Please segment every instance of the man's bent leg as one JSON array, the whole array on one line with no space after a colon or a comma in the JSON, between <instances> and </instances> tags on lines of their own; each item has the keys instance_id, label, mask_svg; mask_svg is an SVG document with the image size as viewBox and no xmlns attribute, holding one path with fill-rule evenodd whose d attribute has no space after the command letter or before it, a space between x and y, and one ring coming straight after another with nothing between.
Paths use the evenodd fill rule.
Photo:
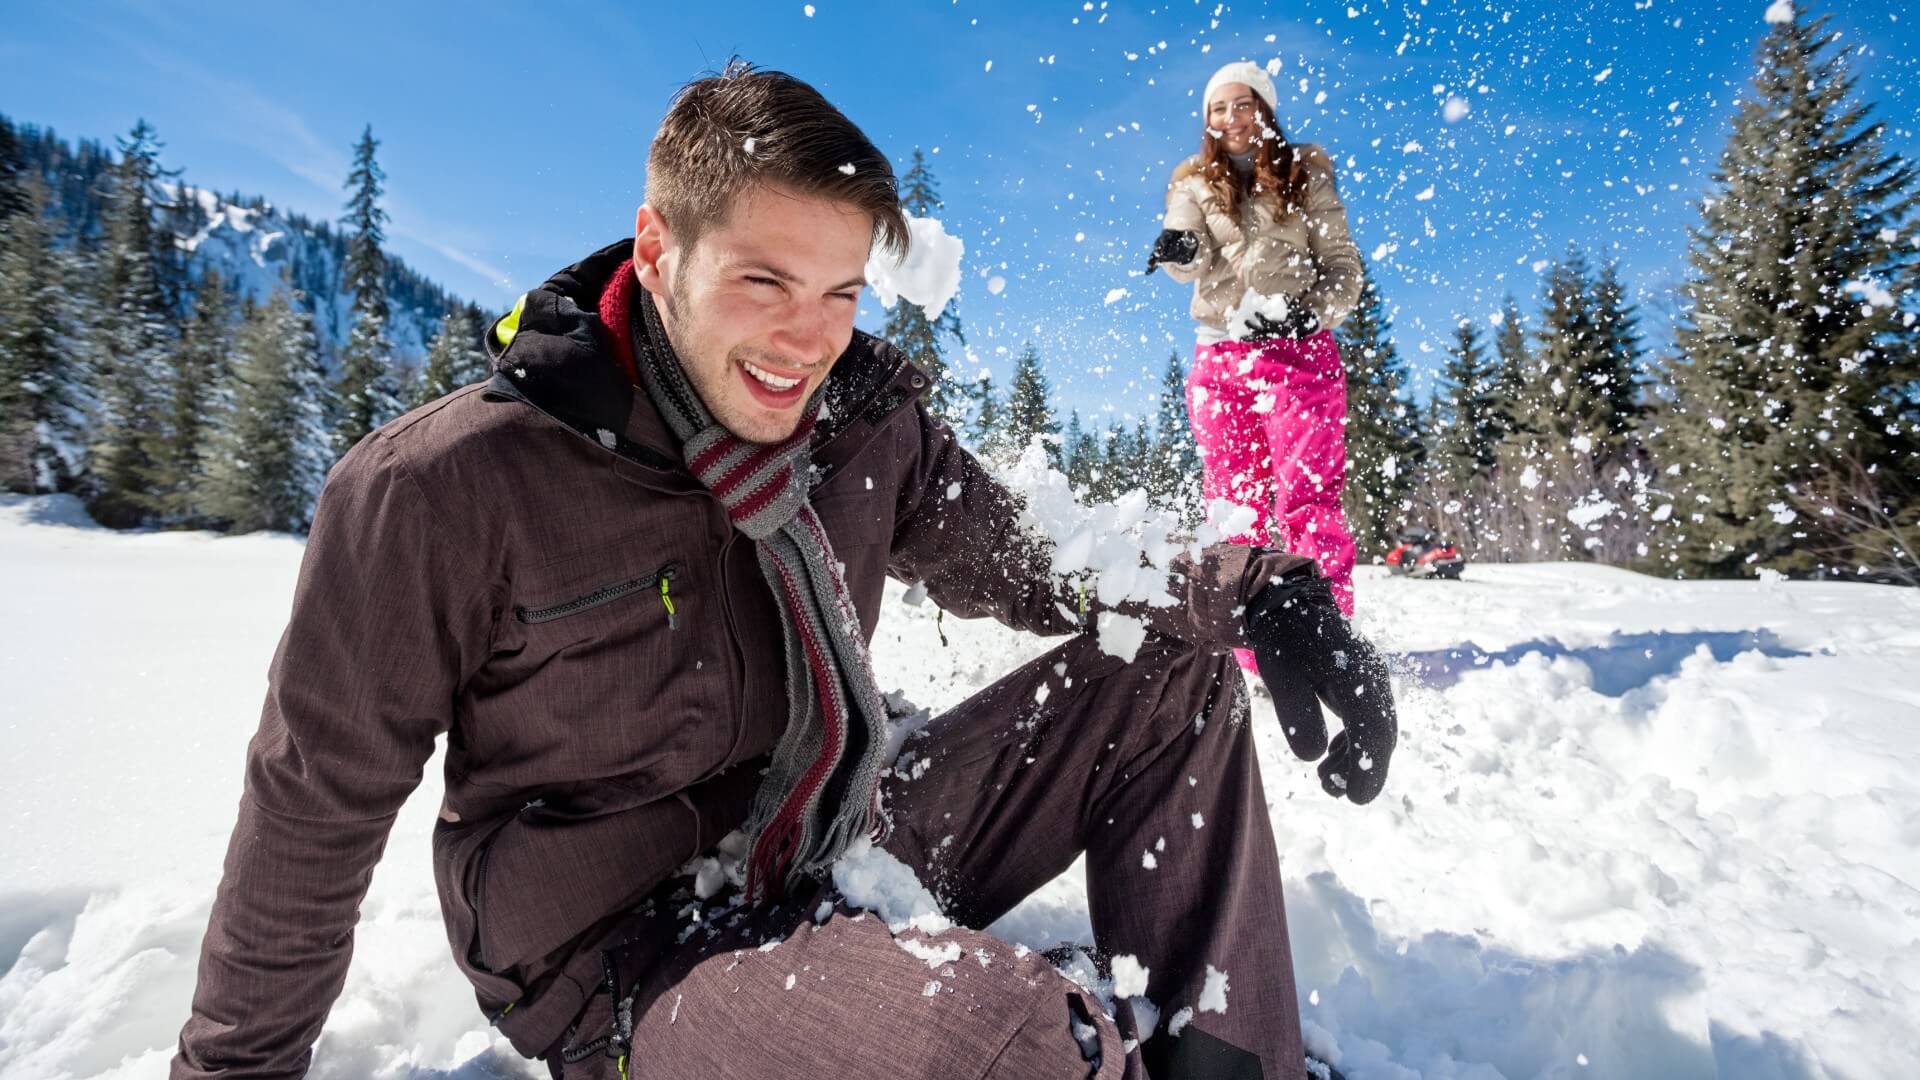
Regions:
<instances>
[{"instance_id":1,"label":"man's bent leg","mask_svg":"<svg viewBox=\"0 0 1920 1080\"><path fill-rule=\"evenodd\" d=\"M607 953L609 986L594 994L569 1037L547 1057L554 1076L566 1080L755 1080L783 1076L867 1080L968 1077L996 1080L1139 1080L1138 1058L1130 1063L1115 1025L1099 1015L1098 1002L1034 955L972 930L958 929L930 937L910 930L896 937L877 916L847 908L825 887L808 900L752 909L692 901L678 911L702 913L698 921L673 916L688 936L641 975L637 988L618 985L622 950Z\"/></svg>"},{"instance_id":2,"label":"man's bent leg","mask_svg":"<svg viewBox=\"0 0 1920 1080\"><path fill-rule=\"evenodd\" d=\"M1278 863L1255 755L1244 685L1230 658L1150 634L1130 664L1105 654L1091 636L1076 637L946 713L906 745L904 757L888 787L895 832L886 847L917 870L954 919L984 928L1086 851L1090 913L1097 947L1109 958L1129 956L1147 971L1145 994L1160 1015L1159 1033L1144 1045L1155 1076L1304 1078L1302 1045Z\"/></svg>"}]
</instances>

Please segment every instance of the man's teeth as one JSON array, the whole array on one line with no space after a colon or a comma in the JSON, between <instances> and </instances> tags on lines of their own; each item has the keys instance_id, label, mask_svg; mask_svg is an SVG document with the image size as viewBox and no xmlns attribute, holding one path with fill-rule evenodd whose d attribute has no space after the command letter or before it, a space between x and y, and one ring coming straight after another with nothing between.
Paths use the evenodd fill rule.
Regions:
<instances>
[{"instance_id":1,"label":"man's teeth","mask_svg":"<svg viewBox=\"0 0 1920 1080\"><path fill-rule=\"evenodd\" d=\"M799 379L781 377L758 367L750 362L742 361L743 365L749 373L764 384L777 391L784 391L800 385L803 380Z\"/></svg>"}]
</instances>

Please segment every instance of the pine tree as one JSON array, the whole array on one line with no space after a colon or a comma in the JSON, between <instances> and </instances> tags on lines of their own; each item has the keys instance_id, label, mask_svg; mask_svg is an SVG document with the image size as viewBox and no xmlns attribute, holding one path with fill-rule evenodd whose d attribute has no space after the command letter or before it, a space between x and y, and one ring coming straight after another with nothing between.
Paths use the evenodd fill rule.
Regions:
<instances>
[{"instance_id":1,"label":"pine tree","mask_svg":"<svg viewBox=\"0 0 1920 1080\"><path fill-rule=\"evenodd\" d=\"M959 402L943 353L942 337L950 337L964 346L965 338L953 301L949 301L937 320L930 320L920 306L901 298L890 308L880 336L904 351L910 360L927 373L932 382L928 405L935 415L950 420ZM932 217L943 206L936 183L919 148L913 151L913 163L900 180L900 205L914 217Z\"/></svg>"},{"instance_id":2,"label":"pine tree","mask_svg":"<svg viewBox=\"0 0 1920 1080\"><path fill-rule=\"evenodd\" d=\"M305 312L305 299L287 283L263 304L250 309L240 328L228 393L224 395L205 487L205 512L235 531L304 529L332 457L326 422L325 384L310 315Z\"/></svg>"},{"instance_id":3,"label":"pine tree","mask_svg":"<svg viewBox=\"0 0 1920 1080\"><path fill-rule=\"evenodd\" d=\"M1018 456L1035 437L1056 437L1061 429L1050 404L1050 387L1041 368L1037 353L1029 343L1018 360L1010 388L1005 419L1007 451ZM1062 465L1058 438L1047 438L1045 445L1049 461L1056 469Z\"/></svg>"},{"instance_id":4,"label":"pine tree","mask_svg":"<svg viewBox=\"0 0 1920 1080\"><path fill-rule=\"evenodd\" d=\"M1498 428L1503 441L1521 431L1522 404L1529 377L1531 359L1518 306L1513 296L1509 293L1504 299L1499 330L1495 337L1497 372L1495 379L1495 412Z\"/></svg>"},{"instance_id":5,"label":"pine tree","mask_svg":"<svg viewBox=\"0 0 1920 1080\"><path fill-rule=\"evenodd\" d=\"M1004 420L997 394L993 387L990 374L983 373L974 385L973 394L975 401L971 431L972 447L976 454L983 456L997 455L1005 441Z\"/></svg>"},{"instance_id":6,"label":"pine tree","mask_svg":"<svg viewBox=\"0 0 1920 1080\"><path fill-rule=\"evenodd\" d=\"M56 248L54 223L41 212L49 204L49 191L37 175L28 175L18 185L19 199L28 209L13 213L0 223L0 489L35 493L69 490L75 482L81 465L84 424L82 374L72 346L80 325L73 295L79 276L70 257Z\"/></svg>"},{"instance_id":7,"label":"pine tree","mask_svg":"<svg viewBox=\"0 0 1920 1080\"><path fill-rule=\"evenodd\" d=\"M210 519L204 505L217 399L226 380L237 331L233 294L217 270L208 268L195 292L194 305L177 352L168 411L167 437L160 446L159 472L167 478L160 512L178 524L199 525Z\"/></svg>"},{"instance_id":8,"label":"pine tree","mask_svg":"<svg viewBox=\"0 0 1920 1080\"><path fill-rule=\"evenodd\" d=\"M1201 471L1197 448L1186 406L1186 373L1179 355L1171 353L1156 403L1151 449L1143 466L1143 484L1154 503L1175 511L1190 522L1197 522L1201 511Z\"/></svg>"},{"instance_id":9,"label":"pine tree","mask_svg":"<svg viewBox=\"0 0 1920 1080\"><path fill-rule=\"evenodd\" d=\"M444 321L441 333L434 339L408 408L426 404L485 377L488 361L481 343L482 330L471 309L463 307L448 315Z\"/></svg>"},{"instance_id":10,"label":"pine tree","mask_svg":"<svg viewBox=\"0 0 1920 1080\"><path fill-rule=\"evenodd\" d=\"M1435 436L1432 448L1437 467L1457 491L1465 491L1473 481L1487 477L1496 462L1497 430L1494 409L1495 370L1486 357L1475 322L1464 318L1459 324L1443 370L1441 391L1435 400Z\"/></svg>"},{"instance_id":11,"label":"pine tree","mask_svg":"<svg viewBox=\"0 0 1920 1080\"><path fill-rule=\"evenodd\" d=\"M384 227L389 217L379 204L385 175L374 158L378 145L368 124L354 150L354 166L345 184L350 196L342 222L350 232L343 285L353 293L353 322L348 343L342 353L340 375L333 389L340 412L334 433L335 454L343 454L372 430L399 413L398 391L391 370L391 347L386 334L390 315L385 283Z\"/></svg>"},{"instance_id":12,"label":"pine tree","mask_svg":"<svg viewBox=\"0 0 1920 1080\"><path fill-rule=\"evenodd\" d=\"M151 126L142 119L119 144L120 154L107 194L106 233L98 267L97 321L92 338L92 372L100 415L94 427L92 511L97 520L114 528L135 525L164 506L154 492L165 432L162 390L170 383L173 346L177 338L155 252L157 239L153 218L157 184L164 173L157 164L160 145Z\"/></svg>"},{"instance_id":13,"label":"pine tree","mask_svg":"<svg viewBox=\"0 0 1920 1080\"><path fill-rule=\"evenodd\" d=\"M1348 408L1345 436L1348 466L1342 505L1362 557L1387 552L1412 507L1411 499L1421 458L1419 414L1405 394L1406 369L1392 340L1391 321L1369 268L1363 272L1362 294L1354 311L1336 331L1336 340L1347 371Z\"/></svg>"},{"instance_id":14,"label":"pine tree","mask_svg":"<svg viewBox=\"0 0 1920 1080\"><path fill-rule=\"evenodd\" d=\"M42 204L33 202L23 188L27 166L19 139L11 122L0 114L0 229L14 214L39 213Z\"/></svg>"},{"instance_id":15,"label":"pine tree","mask_svg":"<svg viewBox=\"0 0 1920 1080\"><path fill-rule=\"evenodd\" d=\"M1099 494L1096 501L1111 501L1140 486L1138 471L1140 456L1135 434L1123 423L1115 423L1108 429L1100 482L1094 486Z\"/></svg>"},{"instance_id":16,"label":"pine tree","mask_svg":"<svg viewBox=\"0 0 1920 1080\"><path fill-rule=\"evenodd\" d=\"M1857 45L1842 45L1823 17L1809 21L1798 10L1769 28L1760 45L1754 86L1740 105L1690 246L1691 276L1682 290L1689 306L1676 333L1677 354L1666 367L1660 442L1670 505L1669 555L1687 574L1748 574L1755 565L1799 572L1825 566L1847 573L1870 558L1888 567L1913 561L1874 541L1880 531L1859 516L1901 519L1920 513L1914 481L1920 440L1911 426L1887 421L1911 406L1920 375L1898 303L1886 294L1910 255L1915 169L1885 148L1885 128L1858 99L1848 62Z\"/></svg>"},{"instance_id":17,"label":"pine tree","mask_svg":"<svg viewBox=\"0 0 1920 1080\"><path fill-rule=\"evenodd\" d=\"M1089 489L1095 475L1102 465L1097 444L1092 435L1084 429L1077 410L1073 410L1062 438L1063 446L1064 470L1071 485L1077 490L1085 491Z\"/></svg>"}]
</instances>

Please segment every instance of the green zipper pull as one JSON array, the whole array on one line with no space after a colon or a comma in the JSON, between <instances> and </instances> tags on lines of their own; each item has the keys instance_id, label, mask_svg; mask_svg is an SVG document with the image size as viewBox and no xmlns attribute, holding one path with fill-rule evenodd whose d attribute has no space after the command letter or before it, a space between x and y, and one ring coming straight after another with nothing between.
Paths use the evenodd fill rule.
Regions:
<instances>
[{"instance_id":1,"label":"green zipper pull","mask_svg":"<svg viewBox=\"0 0 1920 1080\"><path fill-rule=\"evenodd\" d=\"M671 630L677 630L677 612L670 594L670 588L671 572L663 572L660 577L659 590L660 596L667 613Z\"/></svg>"}]
</instances>

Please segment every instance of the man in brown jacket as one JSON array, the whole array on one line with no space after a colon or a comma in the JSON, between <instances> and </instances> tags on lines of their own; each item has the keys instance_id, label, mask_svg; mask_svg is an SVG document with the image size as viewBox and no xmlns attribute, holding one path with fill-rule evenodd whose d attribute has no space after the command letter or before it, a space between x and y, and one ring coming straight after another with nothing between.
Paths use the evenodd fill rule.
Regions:
<instances>
[{"instance_id":1,"label":"man in brown jacket","mask_svg":"<svg viewBox=\"0 0 1920 1080\"><path fill-rule=\"evenodd\" d=\"M1383 667L1330 610L1326 591L1302 559L1230 545L1210 548L1172 574L1173 606L1126 608L1150 630L1131 661L1107 654L1087 629L1099 606L1051 571L1048 546L1021 528L1018 504L922 406L927 376L852 325L869 247L906 240L888 161L806 83L741 66L683 89L654 140L636 234L554 275L491 329L496 375L383 426L339 462L322 493L262 718L172 1077L300 1077L347 970L357 910L391 824L442 733L449 740L434 865L452 953L492 1023L557 1077L1304 1076L1277 860L1232 645L1259 650L1297 752L1327 751L1317 697L1347 721L1321 771L1328 792L1364 803L1380 791L1395 732ZM886 576L920 584L944 610L1070 640L938 719L910 745L922 767L894 772L867 653ZM1112 975L1116 1014L1035 955L977 932L1085 852L1097 953ZM961 929L899 935L831 890L829 867L869 833L921 877Z\"/></svg>"}]
</instances>

